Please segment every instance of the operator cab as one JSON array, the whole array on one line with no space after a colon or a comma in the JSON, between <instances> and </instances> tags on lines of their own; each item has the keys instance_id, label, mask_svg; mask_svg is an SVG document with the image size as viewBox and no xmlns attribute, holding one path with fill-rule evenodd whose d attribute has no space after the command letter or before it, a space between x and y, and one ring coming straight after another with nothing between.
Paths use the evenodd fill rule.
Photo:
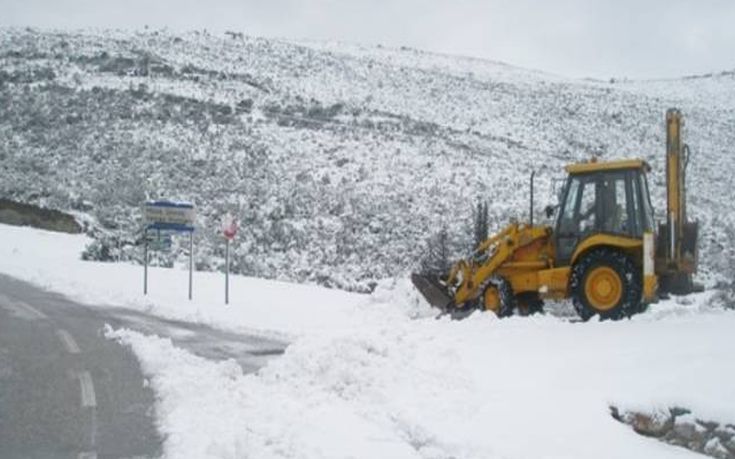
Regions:
<instances>
[{"instance_id":1,"label":"operator cab","mask_svg":"<svg viewBox=\"0 0 735 459\"><path fill-rule=\"evenodd\" d=\"M588 237L599 234L605 234L641 240L645 231L653 231L654 226L653 213L647 184L646 173L651 167L643 160L624 160L603 163L593 162L574 164L567 166L568 177L561 195L560 207L555 228L555 241L558 266L568 265L577 245Z\"/></svg>"}]
</instances>

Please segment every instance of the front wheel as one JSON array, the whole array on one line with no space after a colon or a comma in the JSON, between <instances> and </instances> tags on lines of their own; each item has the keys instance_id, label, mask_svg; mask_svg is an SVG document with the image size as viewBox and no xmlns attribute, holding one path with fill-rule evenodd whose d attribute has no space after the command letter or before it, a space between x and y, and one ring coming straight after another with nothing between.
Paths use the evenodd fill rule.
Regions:
<instances>
[{"instance_id":1,"label":"front wheel","mask_svg":"<svg viewBox=\"0 0 735 459\"><path fill-rule=\"evenodd\" d=\"M600 248L592 251L587 254L573 267L570 282L570 288L575 309L578 314L585 321L595 315L599 315L601 319L610 319L615 320L630 316L640 311L642 295L642 279L640 271L626 254L613 249Z\"/></svg>"},{"instance_id":2,"label":"front wheel","mask_svg":"<svg viewBox=\"0 0 735 459\"><path fill-rule=\"evenodd\" d=\"M483 293L480 305L481 309L494 312L500 318L512 316L516 307L516 302L511 285L507 280L500 277L496 277L491 279Z\"/></svg>"}]
</instances>

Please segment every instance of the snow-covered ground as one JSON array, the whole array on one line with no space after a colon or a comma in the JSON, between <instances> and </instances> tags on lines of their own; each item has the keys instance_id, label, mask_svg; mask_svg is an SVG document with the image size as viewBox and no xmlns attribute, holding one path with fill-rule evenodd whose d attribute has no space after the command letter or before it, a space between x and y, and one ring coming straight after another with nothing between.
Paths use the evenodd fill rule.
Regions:
<instances>
[{"instance_id":1,"label":"snow-covered ground","mask_svg":"<svg viewBox=\"0 0 735 459\"><path fill-rule=\"evenodd\" d=\"M239 331L278 335L292 342L285 353L254 374L245 374L234 361L213 362L176 347L168 340L123 329L107 331L107 336L133 348L158 397L157 422L165 439L164 456L179 458L348 458L485 458L694 457L694 453L639 436L609 415L609 406L648 411L682 405L707 420L735 422L735 361L731 355L735 342L735 313L710 305L711 292L658 303L646 313L627 321L579 323L554 315L499 320L490 314L476 314L463 321L437 319L420 301L404 279L382 285L370 296L236 276L232 278L231 305L222 304L223 275L195 272L195 301L187 301L185 269L150 269L150 295L142 296L142 267L130 264L85 262L78 258L87 238L0 225L0 271L66 294L94 306L124 306Z\"/></svg>"},{"instance_id":2,"label":"snow-covered ground","mask_svg":"<svg viewBox=\"0 0 735 459\"><path fill-rule=\"evenodd\" d=\"M354 312L365 296L358 294L312 286L243 277L231 277L229 306L224 304L224 273L195 272L193 282L193 301L188 301L188 266L180 266L176 269L150 267L148 275L148 296L143 296L143 266L126 263L99 263L82 261L79 256L90 240L87 236L70 235L4 225L0 225L0 272L19 278L62 293L84 303L100 306L121 306L146 311L160 316L198 322L245 331L258 330L295 335L333 328L333 323L349 323L356 320ZM305 301L313 305L308 308L302 306Z\"/></svg>"}]
</instances>

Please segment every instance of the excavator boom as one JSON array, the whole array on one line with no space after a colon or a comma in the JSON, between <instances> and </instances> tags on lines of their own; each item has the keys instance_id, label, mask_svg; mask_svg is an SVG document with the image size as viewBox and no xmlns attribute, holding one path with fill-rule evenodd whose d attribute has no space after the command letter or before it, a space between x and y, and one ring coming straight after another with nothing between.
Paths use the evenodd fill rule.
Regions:
<instances>
[{"instance_id":1,"label":"excavator boom","mask_svg":"<svg viewBox=\"0 0 735 459\"><path fill-rule=\"evenodd\" d=\"M689 148L681 139L683 124L681 112L676 109L668 109L666 116L666 180L667 202L666 221L659 226L656 257L656 271L660 278L659 284L662 291L683 294L698 290L692 280L692 275L696 270L698 262L697 240L698 234L698 221L690 222L687 218L686 193L686 171L690 157Z\"/></svg>"}]
</instances>

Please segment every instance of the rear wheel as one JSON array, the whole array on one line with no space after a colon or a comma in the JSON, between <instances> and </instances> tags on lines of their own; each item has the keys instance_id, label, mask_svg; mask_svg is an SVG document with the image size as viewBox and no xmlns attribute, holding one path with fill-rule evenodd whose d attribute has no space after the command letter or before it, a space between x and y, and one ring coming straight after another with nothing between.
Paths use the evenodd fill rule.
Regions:
<instances>
[{"instance_id":1,"label":"rear wheel","mask_svg":"<svg viewBox=\"0 0 735 459\"><path fill-rule=\"evenodd\" d=\"M642 292L642 280L640 271L626 255L614 249L599 248L592 251L585 255L573 268L570 281L570 288L575 309L578 314L583 320L587 320L597 314L603 319L609 319L616 320L624 317L628 317L640 311Z\"/></svg>"},{"instance_id":2,"label":"rear wheel","mask_svg":"<svg viewBox=\"0 0 735 459\"><path fill-rule=\"evenodd\" d=\"M516 307L516 301L510 283L506 280L500 277L495 277L490 282L483 293L480 306L484 310L495 312L498 317L507 317L513 315L513 312Z\"/></svg>"}]
</instances>

